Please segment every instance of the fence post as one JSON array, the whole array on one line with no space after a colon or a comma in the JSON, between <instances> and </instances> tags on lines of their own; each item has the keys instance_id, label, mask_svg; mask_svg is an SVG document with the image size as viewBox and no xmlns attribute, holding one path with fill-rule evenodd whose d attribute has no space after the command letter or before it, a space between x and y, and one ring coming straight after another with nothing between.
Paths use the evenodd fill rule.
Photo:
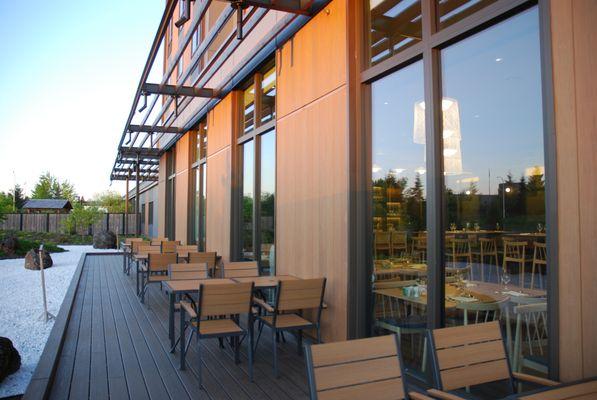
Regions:
<instances>
[{"instance_id":1,"label":"fence post","mask_svg":"<svg viewBox=\"0 0 597 400\"><path fill-rule=\"evenodd\" d=\"M18 214L20 215L19 230L19 231L23 231L23 213Z\"/></svg>"},{"instance_id":2,"label":"fence post","mask_svg":"<svg viewBox=\"0 0 597 400\"><path fill-rule=\"evenodd\" d=\"M106 214L106 231L110 231L110 227L109 223L110 219L109 216L110 218L110 214L108 211Z\"/></svg>"},{"instance_id":3,"label":"fence post","mask_svg":"<svg viewBox=\"0 0 597 400\"><path fill-rule=\"evenodd\" d=\"M50 222L50 215L48 212L46 215L46 232L49 232L50 230L50 226L49 228Z\"/></svg>"}]
</instances>

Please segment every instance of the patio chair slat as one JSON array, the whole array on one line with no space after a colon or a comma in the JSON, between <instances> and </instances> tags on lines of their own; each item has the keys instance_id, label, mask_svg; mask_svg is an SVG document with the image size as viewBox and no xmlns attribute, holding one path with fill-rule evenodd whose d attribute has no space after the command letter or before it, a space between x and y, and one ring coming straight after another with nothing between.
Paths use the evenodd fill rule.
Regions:
<instances>
[{"instance_id":1,"label":"patio chair slat","mask_svg":"<svg viewBox=\"0 0 597 400\"><path fill-rule=\"evenodd\" d=\"M317 351L313 351L313 363L315 367L351 362L396 355L396 347L393 336L380 336L377 337L340 342L329 343L321 347L317 347Z\"/></svg>"},{"instance_id":2,"label":"patio chair slat","mask_svg":"<svg viewBox=\"0 0 597 400\"><path fill-rule=\"evenodd\" d=\"M478 343L486 341L501 340L501 333L498 320L488 323L454 327L447 329L440 329L433 332L435 343L437 349L447 348L467 344Z\"/></svg>"},{"instance_id":3,"label":"patio chair slat","mask_svg":"<svg viewBox=\"0 0 597 400\"><path fill-rule=\"evenodd\" d=\"M396 379L401 377L398 358L395 356L383 357L385 358L374 359L343 364L339 364L332 366L320 367L315 369L315 379L318 384L318 390L323 390L364 383L379 380Z\"/></svg>"},{"instance_id":4,"label":"patio chair slat","mask_svg":"<svg viewBox=\"0 0 597 400\"><path fill-rule=\"evenodd\" d=\"M441 371L441 377L443 386L443 390L450 390L502 380L509 379L510 373L508 368L507 361L504 359L467 366L449 369Z\"/></svg>"},{"instance_id":5,"label":"patio chair slat","mask_svg":"<svg viewBox=\"0 0 597 400\"><path fill-rule=\"evenodd\" d=\"M323 391L318 393L318 400L335 400L356 399L379 400L394 400L404 398L404 393L402 379L396 378L398 379L393 379L344 387Z\"/></svg>"},{"instance_id":6,"label":"patio chair slat","mask_svg":"<svg viewBox=\"0 0 597 400\"><path fill-rule=\"evenodd\" d=\"M442 369L447 369L500 360L505 360L506 356L504 352L503 341L501 339L493 341L475 344L464 347L455 347L438 350L437 355L439 363Z\"/></svg>"}]
</instances>

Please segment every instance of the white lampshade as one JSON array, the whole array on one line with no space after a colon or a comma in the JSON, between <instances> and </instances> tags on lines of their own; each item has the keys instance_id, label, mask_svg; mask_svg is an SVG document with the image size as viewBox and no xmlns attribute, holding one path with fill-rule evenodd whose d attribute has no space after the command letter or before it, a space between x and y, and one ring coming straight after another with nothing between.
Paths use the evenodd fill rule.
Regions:
<instances>
[{"instance_id":1,"label":"white lampshade","mask_svg":"<svg viewBox=\"0 0 597 400\"><path fill-rule=\"evenodd\" d=\"M447 97L442 99L443 146L444 166L444 170L445 174L453 175L462 173L462 162L461 145L460 143L462 138L461 133L459 111L459 106L457 100ZM413 139L414 143L421 144L425 144L425 101L415 102L414 109L414 118Z\"/></svg>"}]
</instances>

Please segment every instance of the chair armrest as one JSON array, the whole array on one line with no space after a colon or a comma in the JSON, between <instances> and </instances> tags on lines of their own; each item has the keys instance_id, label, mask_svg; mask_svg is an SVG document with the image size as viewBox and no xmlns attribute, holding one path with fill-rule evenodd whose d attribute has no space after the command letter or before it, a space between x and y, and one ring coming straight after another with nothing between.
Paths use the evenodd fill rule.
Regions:
<instances>
[{"instance_id":1,"label":"chair armrest","mask_svg":"<svg viewBox=\"0 0 597 400\"><path fill-rule=\"evenodd\" d=\"M254 298L253 301L256 305L264 309L268 312L274 313L274 308L266 302L263 300L259 298Z\"/></svg>"},{"instance_id":2,"label":"chair armrest","mask_svg":"<svg viewBox=\"0 0 597 400\"><path fill-rule=\"evenodd\" d=\"M459 396L439 390L435 389L428 389L427 392L430 395L435 398L443 400L463 400L463 398Z\"/></svg>"},{"instance_id":3,"label":"chair armrest","mask_svg":"<svg viewBox=\"0 0 597 400\"><path fill-rule=\"evenodd\" d=\"M185 301L181 301L179 302L181 309L183 309L190 317L191 318L196 318L197 316L196 312L194 308L190 302Z\"/></svg>"},{"instance_id":4,"label":"chair armrest","mask_svg":"<svg viewBox=\"0 0 597 400\"><path fill-rule=\"evenodd\" d=\"M328 307L327 303L323 302L322 303L322 309L328 309Z\"/></svg>"},{"instance_id":5,"label":"chair armrest","mask_svg":"<svg viewBox=\"0 0 597 400\"><path fill-rule=\"evenodd\" d=\"M520 381L524 381L544 386L555 386L560 385L560 383L556 381L527 374L518 372L513 372L512 374L515 379Z\"/></svg>"},{"instance_id":6,"label":"chair armrest","mask_svg":"<svg viewBox=\"0 0 597 400\"><path fill-rule=\"evenodd\" d=\"M421 393L415 392L409 392L408 395L409 398L413 400L433 400L432 398Z\"/></svg>"}]
</instances>

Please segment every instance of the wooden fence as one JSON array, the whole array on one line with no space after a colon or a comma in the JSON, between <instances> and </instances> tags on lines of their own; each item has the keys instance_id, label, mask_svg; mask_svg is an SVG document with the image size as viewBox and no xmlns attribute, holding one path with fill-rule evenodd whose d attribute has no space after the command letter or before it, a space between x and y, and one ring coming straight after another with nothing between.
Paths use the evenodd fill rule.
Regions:
<instances>
[{"instance_id":1,"label":"wooden fence","mask_svg":"<svg viewBox=\"0 0 597 400\"><path fill-rule=\"evenodd\" d=\"M68 216L68 214L54 214L50 213L28 214L18 214L4 214L5 219L0 222L0 230L12 230L34 232L64 233L64 227L63 222ZM92 226L86 227L76 227L77 234L93 234L98 231L109 230L120 235L125 234L125 218L128 218L128 225L126 234L135 234L136 228L136 214L112 213L102 214L101 220Z\"/></svg>"}]
</instances>

